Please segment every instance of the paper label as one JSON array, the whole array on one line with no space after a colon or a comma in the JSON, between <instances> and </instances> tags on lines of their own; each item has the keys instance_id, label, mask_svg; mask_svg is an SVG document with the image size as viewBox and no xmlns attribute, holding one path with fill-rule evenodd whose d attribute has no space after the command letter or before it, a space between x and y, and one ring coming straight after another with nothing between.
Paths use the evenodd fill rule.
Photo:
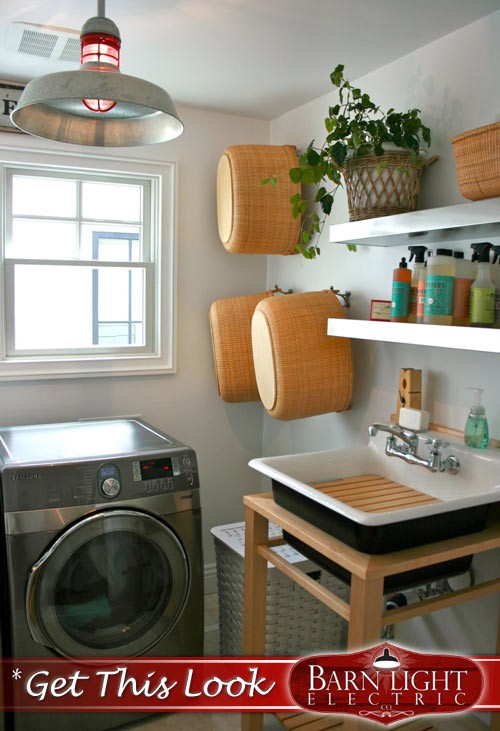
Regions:
<instances>
[{"instance_id":1,"label":"paper label","mask_svg":"<svg viewBox=\"0 0 500 731\"><path fill-rule=\"evenodd\" d=\"M408 317L410 310L410 296L411 286L410 282L404 282L394 281L392 290L391 317Z\"/></svg>"},{"instance_id":2,"label":"paper label","mask_svg":"<svg viewBox=\"0 0 500 731\"><path fill-rule=\"evenodd\" d=\"M426 277L425 292L424 314L431 316L451 316L453 307L454 277L452 276L429 275Z\"/></svg>"},{"instance_id":3,"label":"paper label","mask_svg":"<svg viewBox=\"0 0 500 731\"><path fill-rule=\"evenodd\" d=\"M417 319L423 317L424 313L425 291L425 279L419 280L417 285L411 287L410 306L410 315L414 315Z\"/></svg>"},{"instance_id":4,"label":"paper label","mask_svg":"<svg viewBox=\"0 0 500 731\"><path fill-rule=\"evenodd\" d=\"M471 290L470 315L470 322L476 324L493 324L495 313L495 290L492 288L473 287Z\"/></svg>"}]
</instances>

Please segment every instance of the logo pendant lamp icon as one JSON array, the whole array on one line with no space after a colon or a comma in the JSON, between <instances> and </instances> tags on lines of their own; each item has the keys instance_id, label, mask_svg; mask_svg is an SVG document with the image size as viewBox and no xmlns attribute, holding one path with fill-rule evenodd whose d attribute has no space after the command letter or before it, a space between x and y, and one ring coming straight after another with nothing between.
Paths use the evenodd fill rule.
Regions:
<instances>
[{"instance_id":1,"label":"logo pendant lamp icon","mask_svg":"<svg viewBox=\"0 0 500 731\"><path fill-rule=\"evenodd\" d=\"M105 16L105 1L98 0L98 15L86 21L81 32L81 65L79 70L49 74L32 80L23 91L16 108L11 114L11 120L19 129L36 136L72 144L111 147L141 146L173 140L182 133L183 127L170 96L161 88L150 82L120 73L120 52L121 42L119 30L115 23Z\"/></svg>"},{"instance_id":2,"label":"logo pendant lamp icon","mask_svg":"<svg viewBox=\"0 0 500 731\"><path fill-rule=\"evenodd\" d=\"M295 702L306 710L316 713L355 715L384 725L388 725L421 715L463 712L477 703L483 690L483 676L480 667L470 659L446 655L425 655L384 643L372 649L349 654L315 656L302 659L292 669L289 682L292 696Z\"/></svg>"}]
</instances>

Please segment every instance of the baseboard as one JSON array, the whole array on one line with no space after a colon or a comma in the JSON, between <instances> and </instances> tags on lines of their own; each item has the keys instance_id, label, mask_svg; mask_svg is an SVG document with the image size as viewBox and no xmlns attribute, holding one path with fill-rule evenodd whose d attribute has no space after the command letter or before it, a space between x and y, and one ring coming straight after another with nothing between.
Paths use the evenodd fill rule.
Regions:
<instances>
[{"instance_id":1,"label":"baseboard","mask_svg":"<svg viewBox=\"0 0 500 731\"><path fill-rule=\"evenodd\" d=\"M217 583L216 566L216 562L209 564L205 564L204 569L204 594L211 594L217 592Z\"/></svg>"}]
</instances>

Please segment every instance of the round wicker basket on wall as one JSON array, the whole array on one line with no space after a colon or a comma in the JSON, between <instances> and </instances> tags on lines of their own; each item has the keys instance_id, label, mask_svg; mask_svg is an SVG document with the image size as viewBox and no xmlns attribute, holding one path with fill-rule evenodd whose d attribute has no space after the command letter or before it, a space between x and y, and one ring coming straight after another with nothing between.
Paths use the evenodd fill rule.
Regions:
<instances>
[{"instance_id":1,"label":"round wicker basket on wall","mask_svg":"<svg viewBox=\"0 0 500 731\"><path fill-rule=\"evenodd\" d=\"M209 314L215 368L219 395L224 402L234 403L259 401L259 395L256 381L253 361L251 337L251 321L256 306L261 300L273 296L273 290L249 295L220 299L212 303Z\"/></svg>"},{"instance_id":2,"label":"round wicker basket on wall","mask_svg":"<svg viewBox=\"0 0 500 731\"><path fill-rule=\"evenodd\" d=\"M257 306L252 321L252 346L256 380L261 400L268 413L276 419L291 420L327 413L348 410L351 401L353 374L350 340L345 338L327 336L327 319L344 317L343 310L334 292L328 291L300 293L262 300Z\"/></svg>"},{"instance_id":3,"label":"round wicker basket on wall","mask_svg":"<svg viewBox=\"0 0 500 731\"><path fill-rule=\"evenodd\" d=\"M300 191L300 184L293 184L289 176L289 169L299 166L294 146L250 145L235 145L227 148L220 159L217 172L217 211L219 235L226 250L236 254L293 254L299 239L300 217L294 220L289 198ZM261 181L275 175L278 179L278 185L260 185Z\"/></svg>"},{"instance_id":4,"label":"round wicker basket on wall","mask_svg":"<svg viewBox=\"0 0 500 731\"><path fill-rule=\"evenodd\" d=\"M472 200L482 200L500 196L500 121L492 124L471 130L451 138L454 150L458 186L461 194L466 198Z\"/></svg>"},{"instance_id":5,"label":"round wicker basket on wall","mask_svg":"<svg viewBox=\"0 0 500 731\"><path fill-rule=\"evenodd\" d=\"M434 155L418 165L412 161L410 151L386 151L382 156L370 154L348 159L344 163L342 167L348 202L350 221L386 216L409 212L416 210L421 178L424 169L438 158Z\"/></svg>"}]
</instances>

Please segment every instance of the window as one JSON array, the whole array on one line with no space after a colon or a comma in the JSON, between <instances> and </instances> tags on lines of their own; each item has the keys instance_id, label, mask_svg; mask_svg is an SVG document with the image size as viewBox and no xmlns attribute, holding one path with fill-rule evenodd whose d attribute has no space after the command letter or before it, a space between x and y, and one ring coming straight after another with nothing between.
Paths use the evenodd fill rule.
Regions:
<instances>
[{"instance_id":1,"label":"window","mask_svg":"<svg viewBox=\"0 0 500 731\"><path fill-rule=\"evenodd\" d=\"M137 273L130 270L101 272L101 279L99 279L99 272L96 268L93 272L92 291L92 341L94 345L115 344L137 345L143 342L144 321L143 304L143 280L137 277ZM120 260L132 262L140 247L139 234L135 233L98 232L93 231L93 258L98 261L105 246L112 258L118 256ZM114 300L114 291L122 290L123 298L117 307ZM112 316L116 319L104 319Z\"/></svg>"},{"instance_id":2,"label":"window","mask_svg":"<svg viewBox=\"0 0 500 731\"><path fill-rule=\"evenodd\" d=\"M173 165L167 164L160 173L152 163L85 158L85 168L82 158L72 158L74 166L4 161L2 167L4 225L2 250L3 330L0 376L23 377L163 371L173 371Z\"/></svg>"}]
</instances>

